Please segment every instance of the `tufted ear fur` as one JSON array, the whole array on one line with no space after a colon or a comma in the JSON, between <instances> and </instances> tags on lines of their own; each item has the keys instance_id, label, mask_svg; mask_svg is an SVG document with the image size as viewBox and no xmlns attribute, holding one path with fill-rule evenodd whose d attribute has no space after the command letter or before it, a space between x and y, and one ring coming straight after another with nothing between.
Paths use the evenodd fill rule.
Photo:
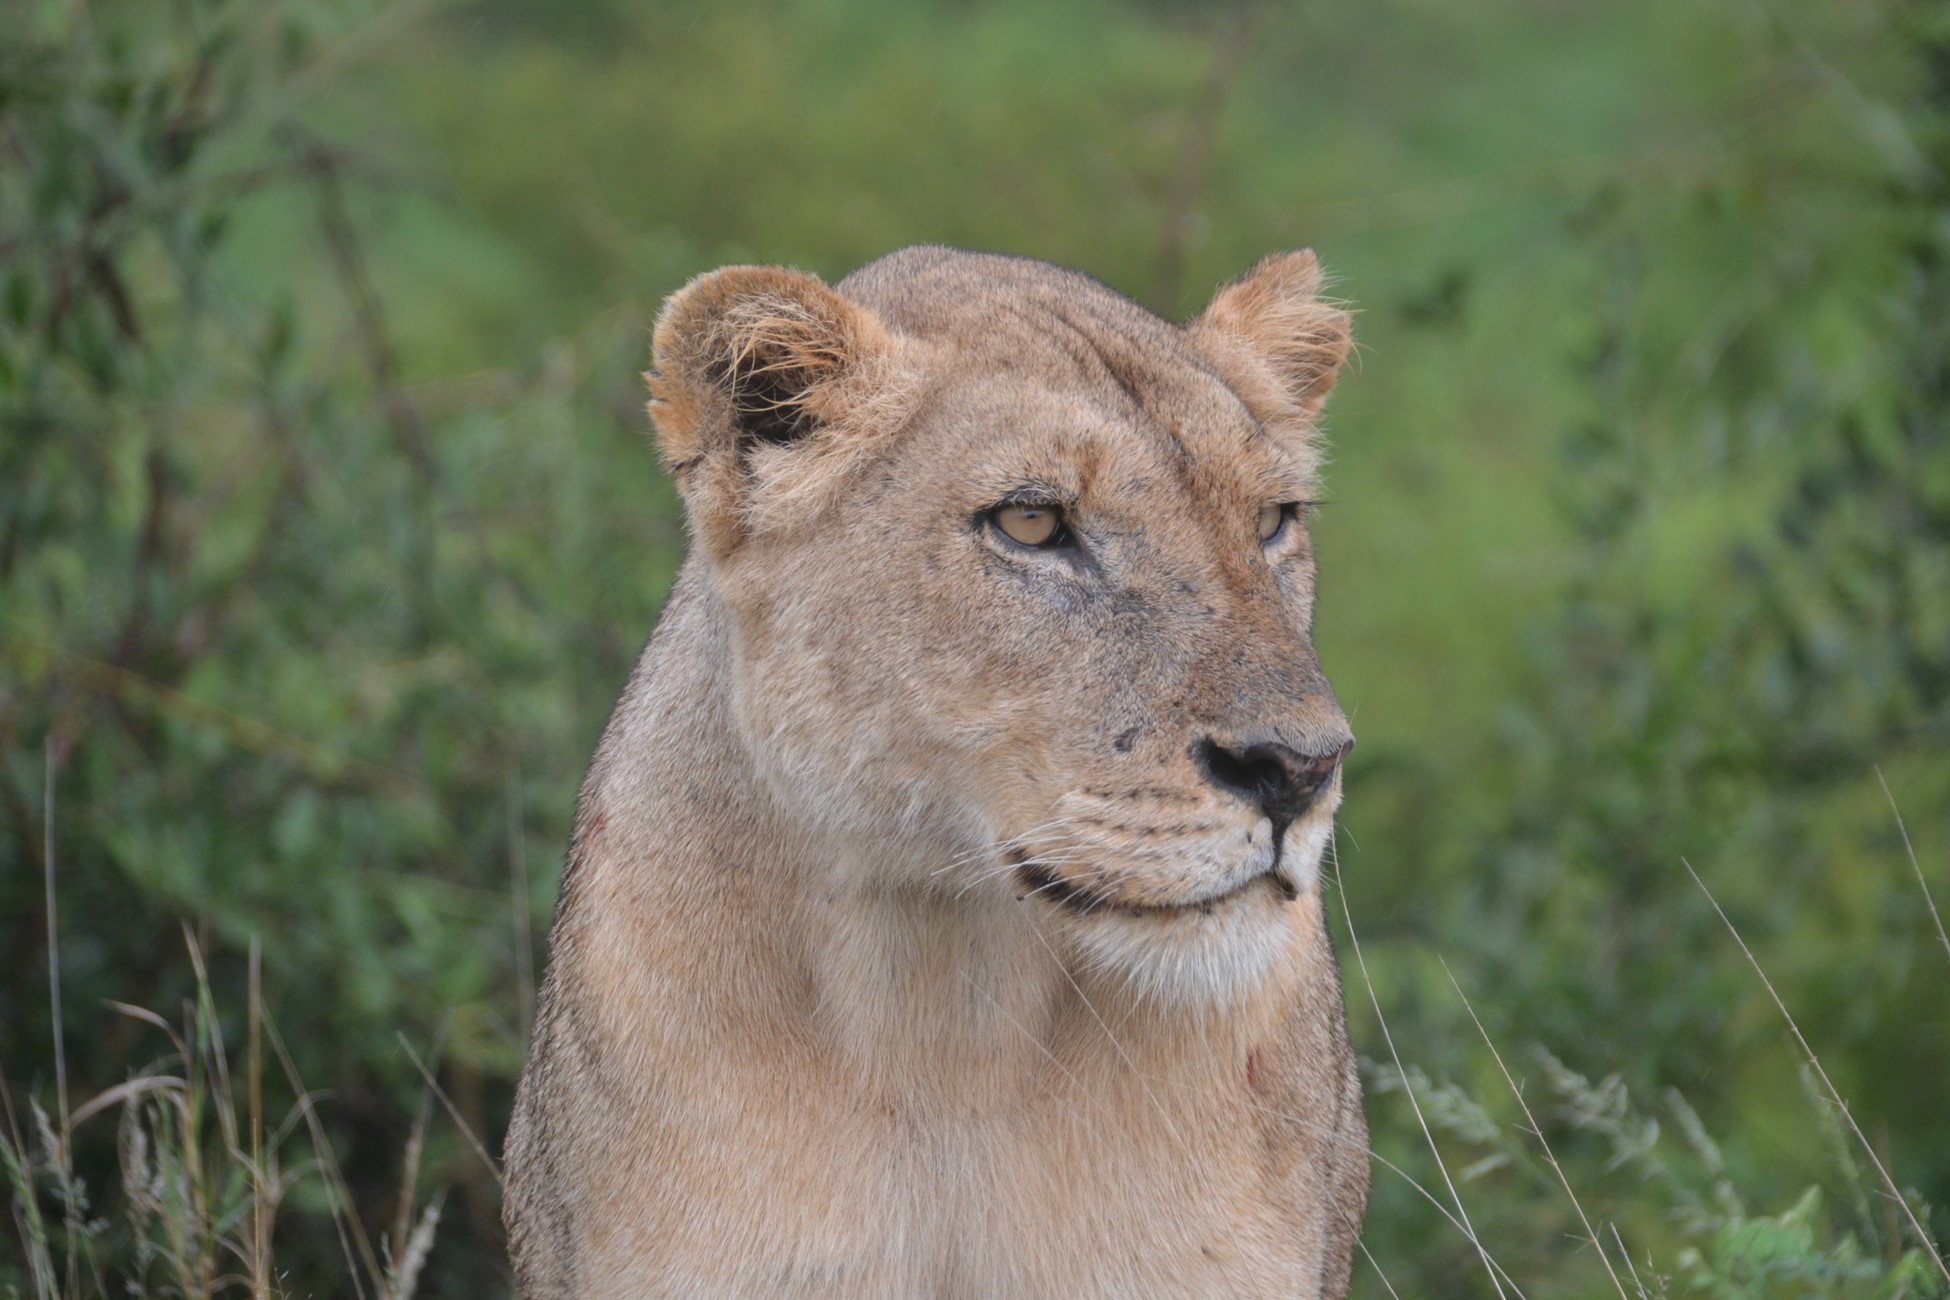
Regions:
<instances>
[{"instance_id":1,"label":"tufted ear fur","mask_svg":"<svg viewBox=\"0 0 1950 1300\"><path fill-rule=\"evenodd\" d=\"M1216 294L1212 302L1188 327L1196 345L1211 359L1258 419L1270 428L1290 430L1305 436L1313 427L1351 347L1351 315L1318 296L1323 272L1313 251L1305 249L1268 257Z\"/></svg>"},{"instance_id":2,"label":"tufted ear fur","mask_svg":"<svg viewBox=\"0 0 1950 1300\"><path fill-rule=\"evenodd\" d=\"M903 425L917 388L898 339L868 310L844 298L813 275L785 268L741 266L720 269L695 278L667 300L654 333L650 407L666 466L676 478L698 540L715 555L727 554L747 538L785 528L813 513L871 446Z\"/></svg>"}]
</instances>

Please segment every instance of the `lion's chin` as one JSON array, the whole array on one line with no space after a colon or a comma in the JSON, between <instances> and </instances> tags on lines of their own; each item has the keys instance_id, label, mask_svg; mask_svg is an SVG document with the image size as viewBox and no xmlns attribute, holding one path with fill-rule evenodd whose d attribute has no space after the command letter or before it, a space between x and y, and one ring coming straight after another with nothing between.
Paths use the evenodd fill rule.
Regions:
<instances>
[{"instance_id":1,"label":"lion's chin","mask_svg":"<svg viewBox=\"0 0 1950 1300\"><path fill-rule=\"evenodd\" d=\"M1327 809L1290 827L1276 853L1273 846L1181 897L1162 897L1130 887L1116 871L1088 870L1067 874L1026 858L1015 867L1024 897L1057 914L1084 967L1113 979L1148 1000L1184 1007L1224 1010L1265 982L1291 941L1296 900L1317 890L1322 856L1332 833L1332 810Z\"/></svg>"},{"instance_id":2,"label":"lion's chin","mask_svg":"<svg viewBox=\"0 0 1950 1300\"><path fill-rule=\"evenodd\" d=\"M1087 967L1102 972L1147 1000L1191 1008L1225 1009L1263 984L1289 943L1292 920L1291 894L1269 872L1217 899L1188 907L1102 908L1086 914L1071 910L1067 928Z\"/></svg>"}]
</instances>

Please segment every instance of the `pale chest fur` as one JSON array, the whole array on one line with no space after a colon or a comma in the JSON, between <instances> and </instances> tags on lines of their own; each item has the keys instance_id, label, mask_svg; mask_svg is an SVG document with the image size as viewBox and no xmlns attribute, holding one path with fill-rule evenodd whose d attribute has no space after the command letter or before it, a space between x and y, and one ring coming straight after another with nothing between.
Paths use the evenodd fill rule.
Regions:
<instances>
[{"instance_id":1,"label":"pale chest fur","mask_svg":"<svg viewBox=\"0 0 1950 1300\"><path fill-rule=\"evenodd\" d=\"M712 1145L651 1142L672 1176L648 1195L590 1208L582 1267L613 1282L589 1287L588 1295L969 1296L1318 1296L1320 1243L1307 1241L1291 1222L1295 1188L1275 1185L1247 1145L1191 1130L1184 1140L1203 1146L1197 1167L1145 1168L1102 1126L1030 1111L1009 1124L945 1125L922 1130L914 1118L881 1113L820 1114L812 1121L857 1148L841 1161L830 1148L811 1149L796 1129L754 1125L735 1156Z\"/></svg>"},{"instance_id":2,"label":"pale chest fur","mask_svg":"<svg viewBox=\"0 0 1950 1300\"><path fill-rule=\"evenodd\" d=\"M574 1216L577 1270L589 1295L970 1296L1314 1296L1322 1293L1323 1253L1336 1234L1319 1207L1340 1205L1335 1183L1362 1150L1357 1106L1331 1104L1348 1087L1339 1062L1304 1021L1254 1047L1226 1032L1161 1042L1155 1026L1098 1017L1073 992L1044 1008L998 1007L971 1015L970 1052L866 1071L814 1015L798 1027L764 1026L773 1050L760 1054L684 1038L628 1055L682 1057L619 1077L607 1063L593 1063L570 1140L592 1177ZM981 1042L1002 1017L1021 1020L1012 1035Z\"/></svg>"}]
</instances>

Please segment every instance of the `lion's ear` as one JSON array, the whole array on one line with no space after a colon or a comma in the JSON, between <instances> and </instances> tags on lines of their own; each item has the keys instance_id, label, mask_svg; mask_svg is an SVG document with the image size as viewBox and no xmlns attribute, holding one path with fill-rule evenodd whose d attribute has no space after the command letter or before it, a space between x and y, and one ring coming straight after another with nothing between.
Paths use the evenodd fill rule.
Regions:
<instances>
[{"instance_id":1,"label":"lion's ear","mask_svg":"<svg viewBox=\"0 0 1950 1300\"><path fill-rule=\"evenodd\" d=\"M1207 354L1259 419L1270 426L1290 426L1304 432L1311 428L1335 383L1352 344L1350 314L1319 297L1323 272L1312 249L1272 255L1217 293L1209 306L1187 326L1196 344Z\"/></svg>"},{"instance_id":2,"label":"lion's ear","mask_svg":"<svg viewBox=\"0 0 1950 1300\"><path fill-rule=\"evenodd\" d=\"M667 300L654 332L650 409L666 466L677 479L698 537L715 553L725 554L751 533L782 525L803 512L875 436L901 424L910 390L896 340L871 312L843 297L813 275L785 268L741 266L715 270L691 281Z\"/></svg>"}]
</instances>

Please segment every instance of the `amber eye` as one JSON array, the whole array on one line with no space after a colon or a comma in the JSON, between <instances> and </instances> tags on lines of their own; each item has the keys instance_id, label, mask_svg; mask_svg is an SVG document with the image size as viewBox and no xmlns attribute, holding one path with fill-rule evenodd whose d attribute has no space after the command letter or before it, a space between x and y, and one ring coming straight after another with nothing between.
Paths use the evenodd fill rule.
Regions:
<instances>
[{"instance_id":1,"label":"amber eye","mask_svg":"<svg viewBox=\"0 0 1950 1300\"><path fill-rule=\"evenodd\" d=\"M994 525L1011 540L1028 547L1046 547L1059 543L1064 536L1060 508L1051 505L1032 503L1011 503L996 508L990 515Z\"/></svg>"},{"instance_id":2,"label":"amber eye","mask_svg":"<svg viewBox=\"0 0 1950 1300\"><path fill-rule=\"evenodd\" d=\"M1274 504L1263 507L1259 513L1257 530L1259 539L1264 543L1273 540L1282 530L1289 516L1289 507L1283 504Z\"/></svg>"}]
</instances>

